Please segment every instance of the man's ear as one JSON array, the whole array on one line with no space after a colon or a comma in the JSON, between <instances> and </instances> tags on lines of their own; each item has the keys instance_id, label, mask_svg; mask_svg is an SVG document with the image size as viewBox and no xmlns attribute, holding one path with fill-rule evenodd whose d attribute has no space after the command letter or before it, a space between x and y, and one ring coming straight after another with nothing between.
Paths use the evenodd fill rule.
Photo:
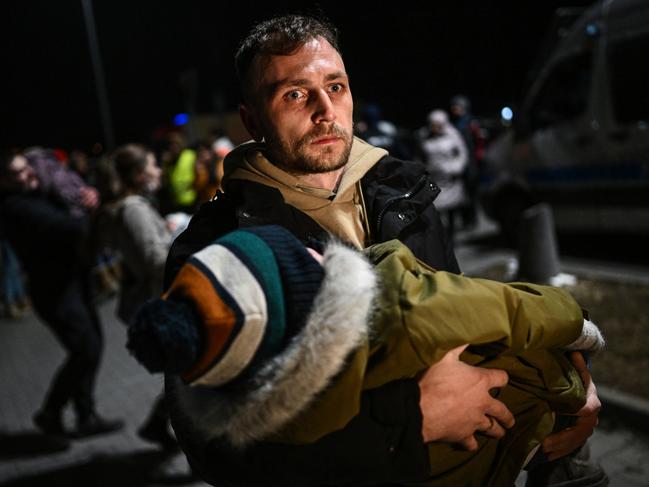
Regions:
<instances>
[{"instance_id":1,"label":"man's ear","mask_svg":"<svg viewBox=\"0 0 649 487\"><path fill-rule=\"evenodd\" d=\"M258 123L255 116L250 109L246 104L243 103L239 105L239 111L240 117L245 127L250 134L256 142L262 142L263 136Z\"/></svg>"}]
</instances>

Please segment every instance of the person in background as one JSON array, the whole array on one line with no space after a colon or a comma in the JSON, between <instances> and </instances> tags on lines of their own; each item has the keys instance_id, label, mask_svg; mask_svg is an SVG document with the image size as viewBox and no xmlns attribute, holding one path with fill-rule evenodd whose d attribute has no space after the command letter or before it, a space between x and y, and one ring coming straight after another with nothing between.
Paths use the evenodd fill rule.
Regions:
<instances>
[{"instance_id":1,"label":"person in background","mask_svg":"<svg viewBox=\"0 0 649 487\"><path fill-rule=\"evenodd\" d=\"M72 215L82 217L91 217L100 204L100 195L99 190L84 179L81 174L72 169L84 158L77 151L73 151L68 163L62 165L56 156L57 151L41 147L33 147L26 150L24 154L34 169L40 185L40 191L48 194L50 198L68 210ZM99 249L92 258L91 269L92 279L90 284L94 298L113 295L117 290L118 284L114 270L114 260L111 255L106 255Z\"/></svg>"},{"instance_id":2,"label":"person in background","mask_svg":"<svg viewBox=\"0 0 649 487\"><path fill-rule=\"evenodd\" d=\"M166 138L166 145L161 154L164 202L164 209L163 214L178 212L193 214L197 204L197 194L194 187L197 153L195 149L188 146L186 138L181 132L170 132Z\"/></svg>"},{"instance_id":3,"label":"person in background","mask_svg":"<svg viewBox=\"0 0 649 487\"><path fill-rule=\"evenodd\" d=\"M2 282L2 295L5 316L15 319L20 317L26 312L29 307L29 299L23 281L22 269L19 261L7 238L3 236L2 222L0 222L0 249L1 253L0 266L0 270Z\"/></svg>"},{"instance_id":4,"label":"person in background","mask_svg":"<svg viewBox=\"0 0 649 487\"><path fill-rule=\"evenodd\" d=\"M135 144L127 144L116 149L110 158L104 177L114 178L114 182L101 184L114 192L114 196L105 198L101 214L94 223L96 241L120 254L121 260L121 277L116 315L127 325L131 323L139 306L161 292L165 261L172 239L172 229L154 206L150 198L161 186L161 171L152 152L143 146ZM143 439L159 444L164 448L172 448L177 445L169 430L169 423L163 396L160 396L155 402L145 423L139 428L138 433Z\"/></svg>"},{"instance_id":5,"label":"person in background","mask_svg":"<svg viewBox=\"0 0 649 487\"><path fill-rule=\"evenodd\" d=\"M65 165L60 164L53 150L40 147L33 147L26 150L24 154L35 173L40 185L40 191L47 194L54 200L64 205L73 216L84 216L99 206L99 194L96 188L87 184L80 175Z\"/></svg>"},{"instance_id":6,"label":"person in background","mask_svg":"<svg viewBox=\"0 0 649 487\"><path fill-rule=\"evenodd\" d=\"M373 146L385 149L395 157L405 159L411 157L411 154L406 143L402 139L403 137L396 125L388 121L383 118L381 109L378 104L372 103L368 103L359 110L359 119L355 126L355 131L356 135Z\"/></svg>"},{"instance_id":7,"label":"person in background","mask_svg":"<svg viewBox=\"0 0 649 487\"><path fill-rule=\"evenodd\" d=\"M90 181L93 175L92 174L91 168L87 153L80 149L75 149L70 152L69 159L68 167L73 171L79 175L85 182L92 185Z\"/></svg>"},{"instance_id":8,"label":"person in background","mask_svg":"<svg viewBox=\"0 0 649 487\"><path fill-rule=\"evenodd\" d=\"M27 274L32 305L38 316L53 333L68 353L63 365L57 370L41 408L34 416L35 425L45 434L78 438L113 432L123 427L123 421L102 418L97 412L94 399L95 383L103 349L103 339L100 321L91 300L88 283L88 259L86 248L88 221L87 217L74 215L49 193L40 193L40 182L27 159L20 154L2 154L0 161L0 215L4 221L6 236L16 252ZM76 428L70 432L63 424L63 410L71 402L76 414Z\"/></svg>"},{"instance_id":9,"label":"person in background","mask_svg":"<svg viewBox=\"0 0 649 487\"><path fill-rule=\"evenodd\" d=\"M441 211L445 218L446 229L451 240L454 236L456 224L456 215L465 203L466 197L463 175L468 163L468 150L459 132L450 124L447 114L442 110L433 110L428 116L428 125L429 129L427 134L421 143L421 151L424 164L442 190L435 202L437 209Z\"/></svg>"},{"instance_id":10,"label":"person in background","mask_svg":"<svg viewBox=\"0 0 649 487\"><path fill-rule=\"evenodd\" d=\"M160 164L162 169L162 180L161 187L157 195L161 214L164 215L177 211L177 204L175 192L171 180L172 173L179 156L186 146L186 139L183 133L178 131L171 131L161 136L156 145L155 151L156 157Z\"/></svg>"},{"instance_id":11,"label":"person in background","mask_svg":"<svg viewBox=\"0 0 649 487\"><path fill-rule=\"evenodd\" d=\"M197 203L202 204L212 199L221 189L221 181L223 174L223 162L226 155L232 150L233 146L229 138L225 135L221 135L212 142L207 142L200 144L197 149L195 172L194 186L197 196Z\"/></svg>"},{"instance_id":12,"label":"person in background","mask_svg":"<svg viewBox=\"0 0 649 487\"><path fill-rule=\"evenodd\" d=\"M469 98L462 94L451 97L449 107L450 119L453 125L462 135L468 150L468 163L463 173L463 179L466 192L466 200L461 210L463 226L469 228L476 224L478 203L477 196L480 168L485 152L485 137L478 121L471 112L471 104Z\"/></svg>"}]
</instances>

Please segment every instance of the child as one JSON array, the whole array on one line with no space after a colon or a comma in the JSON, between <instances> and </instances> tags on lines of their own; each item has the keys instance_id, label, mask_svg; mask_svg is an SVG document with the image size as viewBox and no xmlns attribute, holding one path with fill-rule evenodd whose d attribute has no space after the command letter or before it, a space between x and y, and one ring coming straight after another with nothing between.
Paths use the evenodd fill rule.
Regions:
<instances>
[{"instance_id":1,"label":"child","mask_svg":"<svg viewBox=\"0 0 649 487\"><path fill-rule=\"evenodd\" d=\"M529 453L552 431L555 413L574 413L584 404L585 394L580 377L560 349L599 350L604 342L594 324L584 319L582 310L564 290L524 283L507 284L438 272L417 261L406 247L397 241L376 245L361 253L333 241L326 246L322 265L285 228L273 226L237 230L215 241L187 261L162 299L152 301L140 310L135 324L129 330L129 348L149 370L167 372L167 394L176 418L174 425L179 436L190 434L192 444L205 445L214 438L222 438L241 449L259 439L292 444L308 444L344 426L359 412L361 392L398 379L417 376L457 346L471 344L461 358L472 365L505 369L511 380L498 396L516 416L517 424L500 440L482 438L477 452L459 451L444 443L427 444L434 468L430 475L446 485L503 485L512 484Z\"/></svg>"}]
</instances>

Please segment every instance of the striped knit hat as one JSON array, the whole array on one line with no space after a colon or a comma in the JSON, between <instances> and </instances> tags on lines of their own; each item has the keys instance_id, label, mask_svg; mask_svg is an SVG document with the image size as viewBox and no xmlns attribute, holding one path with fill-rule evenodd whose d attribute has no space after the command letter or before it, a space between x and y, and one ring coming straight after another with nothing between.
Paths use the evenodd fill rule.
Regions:
<instances>
[{"instance_id":1,"label":"striped knit hat","mask_svg":"<svg viewBox=\"0 0 649 487\"><path fill-rule=\"evenodd\" d=\"M127 346L139 361L151 372L180 373L185 381L193 385L221 386L251 374L267 360L283 350L289 339L302 329L324 276L324 269L309 253L304 245L285 229L278 225L237 230L224 236L190 257L180 270L166 294L160 299L150 301L141 308L134 323L129 329Z\"/></svg>"}]
</instances>

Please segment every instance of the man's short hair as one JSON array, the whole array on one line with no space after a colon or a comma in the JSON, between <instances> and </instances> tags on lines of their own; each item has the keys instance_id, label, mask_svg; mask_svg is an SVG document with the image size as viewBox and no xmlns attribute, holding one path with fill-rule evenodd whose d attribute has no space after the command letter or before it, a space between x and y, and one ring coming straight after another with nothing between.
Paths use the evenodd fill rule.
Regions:
<instances>
[{"instance_id":1,"label":"man's short hair","mask_svg":"<svg viewBox=\"0 0 649 487\"><path fill-rule=\"evenodd\" d=\"M302 15L286 15L264 21L255 25L241 43L235 55L235 65L244 100L249 98L252 91L251 69L257 57L276 55L290 55L312 39L322 37L329 42L334 49L339 52L337 29L326 19Z\"/></svg>"}]
</instances>

